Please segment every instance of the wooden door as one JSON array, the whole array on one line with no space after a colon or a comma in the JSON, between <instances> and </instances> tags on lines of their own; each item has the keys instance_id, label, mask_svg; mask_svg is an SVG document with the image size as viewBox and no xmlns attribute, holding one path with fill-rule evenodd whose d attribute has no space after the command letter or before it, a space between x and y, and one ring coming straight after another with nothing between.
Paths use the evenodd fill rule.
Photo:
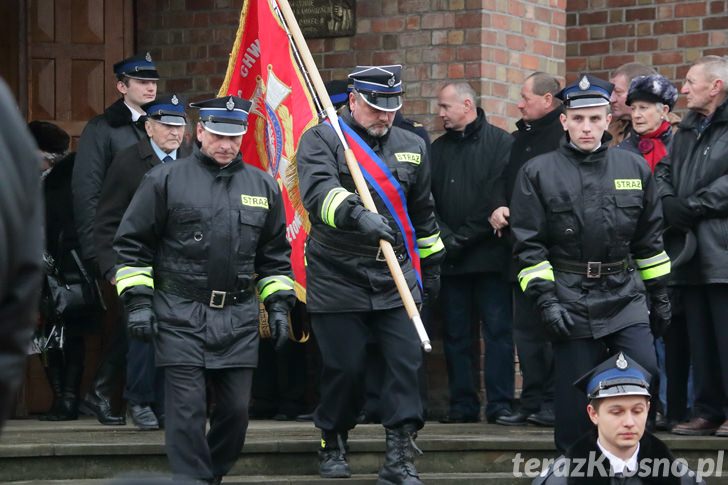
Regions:
<instances>
[{"instance_id":1,"label":"wooden door","mask_svg":"<svg viewBox=\"0 0 728 485\"><path fill-rule=\"evenodd\" d=\"M27 95L28 119L51 121L57 124L76 139L89 119L99 114L118 97L112 68L114 63L133 54L133 0L25 0L27 4L28 29L27 70Z\"/></svg>"}]
</instances>

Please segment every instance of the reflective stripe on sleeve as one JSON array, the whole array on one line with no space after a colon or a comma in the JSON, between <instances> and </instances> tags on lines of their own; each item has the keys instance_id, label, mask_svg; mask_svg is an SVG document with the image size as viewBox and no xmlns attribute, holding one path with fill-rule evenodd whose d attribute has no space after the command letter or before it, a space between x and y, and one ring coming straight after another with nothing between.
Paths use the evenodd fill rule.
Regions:
<instances>
[{"instance_id":1,"label":"reflective stripe on sleeve","mask_svg":"<svg viewBox=\"0 0 728 485\"><path fill-rule=\"evenodd\" d=\"M641 277L643 281L652 279L667 275L671 272L671 262L666 252L662 251L661 253L651 257L643 259L636 259L635 261Z\"/></svg>"},{"instance_id":2,"label":"reflective stripe on sleeve","mask_svg":"<svg viewBox=\"0 0 728 485\"><path fill-rule=\"evenodd\" d=\"M268 277L261 278L257 284L257 289L259 293L260 300L264 302L269 296L279 291L294 291L294 282L290 277L284 276L270 276Z\"/></svg>"},{"instance_id":3,"label":"reflective stripe on sleeve","mask_svg":"<svg viewBox=\"0 0 728 485\"><path fill-rule=\"evenodd\" d=\"M430 256L443 250L444 248L444 244L440 236L439 232L431 236L426 237L417 239L417 242L421 259L424 259Z\"/></svg>"},{"instance_id":4,"label":"reflective stripe on sleeve","mask_svg":"<svg viewBox=\"0 0 728 485\"><path fill-rule=\"evenodd\" d=\"M530 281L537 277L549 281L554 281L554 275L552 266L549 261L544 261L533 266L525 268L519 272L518 277L521 289L525 291Z\"/></svg>"},{"instance_id":5,"label":"reflective stripe on sleeve","mask_svg":"<svg viewBox=\"0 0 728 485\"><path fill-rule=\"evenodd\" d=\"M341 187L338 187L331 190L325 197L321 210L321 220L326 224L332 227L336 227L335 222L335 213L340 204L352 193Z\"/></svg>"},{"instance_id":6,"label":"reflective stripe on sleeve","mask_svg":"<svg viewBox=\"0 0 728 485\"><path fill-rule=\"evenodd\" d=\"M145 286L154 289L153 270L151 266L145 267L133 267L125 266L116 271L116 289L118 294L120 295L127 289L134 286Z\"/></svg>"}]
</instances>

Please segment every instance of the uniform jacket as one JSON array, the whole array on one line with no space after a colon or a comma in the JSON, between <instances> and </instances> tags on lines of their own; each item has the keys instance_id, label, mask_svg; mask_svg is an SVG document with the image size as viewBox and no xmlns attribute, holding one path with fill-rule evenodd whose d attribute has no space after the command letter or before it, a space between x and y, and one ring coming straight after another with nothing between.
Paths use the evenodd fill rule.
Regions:
<instances>
[{"instance_id":1,"label":"uniform jacket","mask_svg":"<svg viewBox=\"0 0 728 485\"><path fill-rule=\"evenodd\" d=\"M133 145L146 136L142 128L133 122L129 108L125 105L123 99L119 99L107 108L104 113L89 121L80 137L72 181L74 200L74 208L78 233L80 239L83 258L87 260L95 259L96 255L93 231L98 201L106 173L115 155L123 149Z\"/></svg>"},{"instance_id":2,"label":"uniform jacket","mask_svg":"<svg viewBox=\"0 0 728 485\"><path fill-rule=\"evenodd\" d=\"M599 338L636 323L647 323L648 319L644 290L634 271L623 271L617 274L594 278L555 270L555 260L612 263L634 257L643 280L662 281L654 276L653 263L659 263L661 271L669 267L669 260L664 252L661 235L662 213L649 167L640 157L624 150L608 149L604 144L593 153L585 154L572 147L566 138L558 150L535 158L528 162L519 173L511 202L511 226L515 240L514 251L520 267L519 279L522 287L531 300L540 305L547 301L558 300L569 312L575 324L571 338Z\"/></svg>"},{"instance_id":3,"label":"uniform jacket","mask_svg":"<svg viewBox=\"0 0 728 485\"><path fill-rule=\"evenodd\" d=\"M22 381L30 338L35 325L41 278L41 258L43 246L43 205L40 187L40 159L37 148L17 108L17 104L5 83L0 79L0 173L2 177L2 188L0 192L0 281L0 429L14 400L15 391Z\"/></svg>"},{"instance_id":4,"label":"uniform jacket","mask_svg":"<svg viewBox=\"0 0 728 485\"><path fill-rule=\"evenodd\" d=\"M509 250L505 241L496 237L488 221L488 217L497 206L493 194L509 159L513 139L507 132L488 123L482 109L478 108L476 120L469 124L464 131L448 131L432 144L432 191L436 205L436 211L443 241L455 236L465 248L457 258L446 257L441 273L448 275L485 272L502 272L506 269Z\"/></svg>"},{"instance_id":5,"label":"uniform jacket","mask_svg":"<svg viewBox=\"0 0 728 485\"><path fill-rule=\"evenodd\" d=\"M405 118L401 113L401 111L397 111L392 125L413 133L417 135L425 141L426 149L429 158L431 161L431 143L429 135L423 124L408 118Z\"/></svg>"},{"instance_id":6,"label":"uniform jacket","mask_svg":"<svg viewBox=\"0 0 728 485\"><path fill-rule=\"evenodd\" d=\"M692 260L676 270L671 279L672 283L680 285L715 284L728 284L728 197L728 107L725 102L715 113L709 126L699 135L697 127L703 116L691 111L680 124L667 159L657 165L655 176L660 196L674 195L686 199L688 206L695 212L695 224L693 228L697 241L697 249Z\"/></svg>"},{"instance_id":7,"label":"uniform jacket","mask_svg":"<svg viewBox=\"0 0 728 485\"><path fill-rule=\"evenodd\" d=\"M302 135L297 154L300 188L304 206L309 213L311 228L306 248L307 270L307 307L310 312L339 312L380 310L403 306L385 261L375 259L379 241L365 238L356 228L354 218L363 208L344 157L344 150L333 128L327 124L319 124ZM409 216L414 227L420 248L423 273L438 270L443 251L439 249L426 257L423 247L436 247L439 237L430 190L430 165L424 141L414 134L393 126L386 136L379 138L371 137L354 122L347 107L342 113L341 119L355 130L369 146L387 165L405 192ZM398 236L395 246L402 270L415 299L419 302L420 296L412 263L402 245L402 237L387 208L374 190L369 188L378 211L387 217Z\"/></svg>"},{"instance_id":8,"label":"uniform jacket","mask_svg":"<svg viewBox=\"0 0 728 485\"><path fill-rule=\"evenodd\" d=\"M609 462L602 453L597 444L597 432L595 428L578 440L567 452L565 456L570 460L571 468L574 472L586 475L588 468L590 454L594 457L593 462L597 463L601 458L606 476L584 476L566 477L566 462L561 458L542 476L535 479L533 485L666 485L697 485L704 484L703 480L699 482L687 472L681 477L675 476L648 476L640 477L639 470L643 469L652 472L652 467L655 460L668 460L672 470L675 458L666 445L646 430L640 442L640 447L637 458L638 468L636 476L618 478L609 476ZM581 470L577 470L578 463L585 462ZM600 467L596 465L591 469L601 472ZM563 467L556 473L554 468L559 466ZM660 475L665 465L656 472ZM643 472L644 476L653 474Z\"/></svg>"},{"instance_id":9,"label":"uniform jacket","mask_svg":"<svg viewBox=\"0 0 728 485\"><path fill-rule=\"evenodd\" d=\"M180 281L187 287L223 291L249 290L255 277L260 291L263 283L277 279L288 281L284 288L266 297L261 290L261 298L268 304L278 298L290 299L294 296L290 264L290 248L285 237L285 214L279 188L272 178L262 171L242 163L240 155L223 169L195 148L193 155L175 162L158 165L145 175L122 220L114 244L118 256L117 291L141 291L151 286L152 267L155 286L165 279ZM159 323L159 335L154 339L157 366L194 365L208 368L255 367L257 362L259 305L254 291L242 302L219 309L160 290L154 290L153 308ZM124 278L131 271L139 274L136 278ZM123 287L131 280L129 290Z\"/></svg>"},{"instance_id":10,"label":"uniform jacket","mask_svg":"<svg viewBox=\"0 0 728 485\"><path fill-rule=\"evenodd\" d=\"M117 154L108 169L100 194L94 225L94 236L97 259L101 275L108 281L115 275L116 255L113 249L113 240L124 213L128 206L145 173L161 162L151 146L149 137L145 137L136 144L126 148ZM181 159L188 155L190 150L183 144L178 150L177 159Z\"/></svg>"}]
</instances>

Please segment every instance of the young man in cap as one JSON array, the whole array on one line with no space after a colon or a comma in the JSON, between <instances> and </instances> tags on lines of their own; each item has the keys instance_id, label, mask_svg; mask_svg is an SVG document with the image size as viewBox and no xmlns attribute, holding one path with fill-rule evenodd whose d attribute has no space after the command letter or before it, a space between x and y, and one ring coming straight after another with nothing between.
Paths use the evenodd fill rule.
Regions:
<instances>
[{"instance_id":1,"label":"young man in cap","mask_svg":"<svg viewBox=\"0 0 728 485\"><path fill-rule=\"evenodd\" d=\"M252 374L258 360L258 300L255 286L267 310L273 338L279 350L288 340L288 313L295 300L290 262L290 249L285 236L285 213L279 187L268 174L242 163L240 147L251 102L232 96L190 104L200 112L196 133L199 145L184 159L158 165L145 175L123 218L113 246L118 255L115 286L128 313L128 331L133 338L154 342L156 365L165 369L165 438L167 455L172 473L215 484L229 472L240 453L246 433ZM207 409L206 381L215 394L216 406L210 415L210 431L205 433Z\"/></svg>"},{"instance_id":2,"label":"young man in cap","mask_svg":"<svg viewBox=\"0 0 728 485\"><path fill-rule=\"evenodd\" d=\"M341 114L340 123L350 145L360 153L359 162L371 168L379 188L384 184L403 195L406 202L389 197L372 187L371 192L379 214L365 209L358 195L344 157L344 149L333 127L325 122L304 133L299 146L298 161L301 195L312 222L307 247L307 303L322 358L321 400L314 417L315 425L322 430L319 471L323 478L349 477L351 473L346 457L348 431L354 428L361 405L362 381L366 366L366 348L370 335L374 335L380 346L385 366L379 410L382 423L386 429L386 458L379 475L379 484L421 484L414 465L416 431L424 425L422 405L418 387L418 370L422 362L418 336L404 309L393 279L379 250L380 239L391 242L416 302L421 302L414 261L421 260L424 293L435 291L439 283L439 261L443 253L430 192L429 162L424 141L417 136L393 126L395 112L402 106L401 66L359 66L349 76L353 83L348 105ZM397 226L413 229L403 236Z\"/></svg>"},{"instance_id":3,"label":"young man in cap","mask_svg":"<svg viewBox=\"0 0 728 485\"><path fill-rule=\"evenodd\" d=\"M117 78L116 88L122 97L108 107L103 114L97 116L89 121L80 137L72 179L74 202L74 212L81 249L81 255L88 269L97 276L98 264L93 232L99 197L107 170L117 153L144 138L144 130L137 122L144 113L140 106L156 98L158 73L150 55L146 54L122 60L114 65L114 72ZM124 417L112 414L111 397L125 365L126 335L120 317L112 339L100 363L90 390L80 405L80 411L95 415L101 424L120 425L125 423Z\"/></svg>"},{"instance_id":4,"label":"young man in cap","mask_svg":"<svg viewBox=\"0 0 728 485\"><path fill-rule=\"evenodd\" d=\"M171 162L188 154L189 150L182 146L187 117L183 101L175 94L163 96L141 106L146 113L144 124L147 136L135 144L119 152L108 169L101 192L94 227L94 232L98 265L102 277L112 285L116 283L115 276L116 254L113 248L113 240L122 218L145 173L158 164ZM131 339L128 343L126 363L126 385L123 397L128 401L127 410L135 425L142 430L155 429L163 425L161 379L155 379L155 373L153 347L149 343Z\"/></svg>"},{"instance_id":5,"label":"young man in cap","mask_svg":"<svg viewBox=\"0 0 728 485\"><path fill-rule=\"evenodd\" d=\"M683 462L677 461L665 444L645 429L650 403L649 381L651 376L647 371L621 351L618 355L610 357L579 379L574 385L588 397L587 413L594 426L583 436L560 458L539 477L533 481L533 485L602 484L626 484L635 485L646 484L677 485L702 484Z\"/></svg>"},{"instance_id":6,"label":"young man in cap","mask_svg":"<svg viewBox=\"0 0 728 485\"><path fill-rule=\"evenodd\" d=\"M511 228L515 239L514 253L518 260L520 287L539 310L543 323L553 342L555 365L555 443L559 450L566 450L589 426L584 398L570 384L600 361L606 353L627 352L652 374L657 371L651 325L661 328L670 321L671 311L665 280L670 271L670 260L664 251L661 237L662 213L649 167L639 156L623 150L607 149L604 136L609 120L609 101L612 85L590 75L582 75L558 94L567 111L560 116L566 135L558 150L532 159L522 168L517 178L511 204ZM647 290L646 294L636 279L630 259Z\"/></svg>"}]
</instances>

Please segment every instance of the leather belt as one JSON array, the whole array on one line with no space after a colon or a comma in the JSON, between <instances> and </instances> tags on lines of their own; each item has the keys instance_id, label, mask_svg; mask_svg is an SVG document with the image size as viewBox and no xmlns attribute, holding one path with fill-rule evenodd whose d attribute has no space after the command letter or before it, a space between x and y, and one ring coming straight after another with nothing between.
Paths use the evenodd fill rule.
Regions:
<instances>
[{"instance_id":1,"label":"leather belt","mask_svg":"<svg viewBox=\"0 0 728 485\"><path fill-rule=\"evenodd\" d=\"M190 299L207 305L212 308L220 309L232 305L238 304L251 297L252 293L249 289L234 291L226 291L212 290L194 287L184 284L183 282L168 278L164 278L157 281L155 279L155 288L183 298Z\"/></svg>"},{"instance_id":2,"label":"leather belt","mask_svg":"<svg viewBox=\"0 0 728 485\"><path fill-rule=\"evenodd\" d=\"M353 244L346 241L340 240L333 242L324 241L322 237L318 235L309 235L319 244L328 249L341 251L355 255L360 256L373 258L377 261L384 262L386 260L379 246L371 246L360 244ZM404 245L392 246L397 259L400 263L405 260L406 256Z\"/></svg>"},{"instance_id":3,"label":"leather belt","mask_svg":"<svg viewBox=\"0 0 728 485\"><path fill-rule=\"evenodd\" d=\"M601 276L619 274L627 269L628 265L626 260L615 262L582 262L562 260L550 261L554 269L558 271L583 275L589 278L600 278Z\"/></svg>"}]
</instances>

